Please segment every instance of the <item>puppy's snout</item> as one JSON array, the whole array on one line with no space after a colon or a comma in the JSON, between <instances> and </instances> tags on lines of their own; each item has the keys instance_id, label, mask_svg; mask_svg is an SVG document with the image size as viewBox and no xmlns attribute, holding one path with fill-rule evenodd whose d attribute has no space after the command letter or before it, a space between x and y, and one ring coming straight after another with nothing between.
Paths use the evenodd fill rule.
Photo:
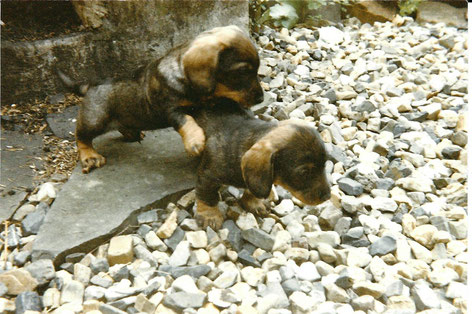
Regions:
<instances>
[{"instance_id":1,"label":"puppy's snout","mask_svg":"<svg viewBox=\"0 0 472 314\"><path fill-rule=\"evenodd\" d=\"M255 102L257 104L263 102L264 98L264 94L262 88L259 86L256 90L254 94Z\"/></svg>"}]
</instances>

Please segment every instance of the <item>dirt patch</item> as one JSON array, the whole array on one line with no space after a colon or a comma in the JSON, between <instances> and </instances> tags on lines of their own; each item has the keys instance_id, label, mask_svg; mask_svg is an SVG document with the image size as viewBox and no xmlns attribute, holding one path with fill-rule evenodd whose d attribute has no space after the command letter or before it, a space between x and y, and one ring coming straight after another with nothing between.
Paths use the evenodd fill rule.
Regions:
<instances>
[{"instance_id":1,"label":"dirt patch","mask_svg":"<svg viewBox=\"0 0 472 314\"><path fill-rule=\"evenodd\" d=\"M77 153L75 141L71 140L63 139L53 135L46 121L46 115L52 113L61 113L65 108L80 104L81 98L69 93L61 101L55 102L50 101L52 97L23 104L13 104L9 106L3 106L1 111L2 119L1 126L3 130L20 130L27 134L41 134L43 137L43 154L40 156L33 156L44 161L44 166L40 169L34 169L36 173L35 180L40 182L47 181L52 175L69 176L76 165L76 157Z\"/></svg>"}]
</instances>

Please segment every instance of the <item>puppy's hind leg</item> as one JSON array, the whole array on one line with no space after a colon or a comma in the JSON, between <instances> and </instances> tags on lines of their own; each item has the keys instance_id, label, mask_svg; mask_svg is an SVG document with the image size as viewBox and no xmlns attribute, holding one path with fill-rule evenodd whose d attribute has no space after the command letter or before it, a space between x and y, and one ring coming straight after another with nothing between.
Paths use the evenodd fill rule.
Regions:
<instances>
[{"instance_id":1,"label":"puppy's hind leg","mask_svg":"<svg viewBox=\"0 0 472 314\"><path fill-rule=\"evenodd\" d=\"M259 216L264 217L268 216L270 213L264 201L263 200L256 197L247 189L245 189L243 195L239 201L239 202L243 209L254 214Z\"/></svg>"}]
</instances>

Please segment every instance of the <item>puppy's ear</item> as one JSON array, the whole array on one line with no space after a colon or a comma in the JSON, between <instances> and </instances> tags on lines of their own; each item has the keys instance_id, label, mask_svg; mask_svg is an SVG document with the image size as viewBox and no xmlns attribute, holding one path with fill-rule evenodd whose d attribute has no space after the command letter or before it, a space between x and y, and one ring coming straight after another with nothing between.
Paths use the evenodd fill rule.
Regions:
<instances>
[{"instance_id":1,"label":"puppy's ear","mask_svg":"<svg viewBox=\"0 0 472 314\"><path fill-rule=\"evenodd\" d=\"M238 27L231 25L232 26L217 27L202 33L192 42L182 57L182 63L185 75L193 87L203 94L211 94L214 90L216 85L215 74L217 68L220 53L226 48L231 47L245 41L250 41Z\"/></svg>"},{"instance_id":2,"label":"puppy's ear","mask_svg":"<svg viewBox=\"0 0 472 314\"><path fill-rule=\"evenodd\" d=\"M242 157L241 162L241 167L243 178L249 190L258 198L267 198L270 193L277 169L274 169L274 160L277 152L286 147L293 139L296 133L296 127L293 127L298 123L291 120L280 121L277 127L273 129L256 142Z\"/></svg>"},{"instance_id":3,"label":"puppy's ear","mask_svg":"<svg viewBox=\"0 0 472 314\"><path fill-rule=\"evenodd\" d=\"M183 67L185 75L190 82L193 88L197 89L197 91L203 94L210 94L214 91L216 84L215 77L215 73L218 63L219 53L224 49L224 45L212 36L206 36L206 37L195 40L184 54L182 60Z\"/></svg>"},{"instance_id":4,"label":"puppy's ear","mask_svg":"<svg viewBox=\"0 0 472 314\"><path fill-rule=\"evenodd\" d=\"M243 156L241 160L241 167L244 181L251 193L258 198L267 198L270 193L273 181L273 158L274 148L269 141L263 139L252 146Z\"/></svg>"}]
</instances>

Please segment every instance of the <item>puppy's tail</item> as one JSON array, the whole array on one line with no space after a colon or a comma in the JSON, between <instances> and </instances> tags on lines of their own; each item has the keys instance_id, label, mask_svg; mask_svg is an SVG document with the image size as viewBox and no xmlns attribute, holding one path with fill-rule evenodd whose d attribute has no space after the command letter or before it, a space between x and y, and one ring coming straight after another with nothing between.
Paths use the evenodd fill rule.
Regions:
<instances>
[{"instance_id":1,"label":"puppy's tail","mask_svg":"<svg viewBox=\"0 0 472 314\"><path fill-rule=\"evenodd\" d=\"M59 69L56 69L56 72L59 77L64 84L74 93L80 95L85 95L88 90L90 86L89 84L81 84L77 82L74 81Z\"/></svg>"}]
</instances>

